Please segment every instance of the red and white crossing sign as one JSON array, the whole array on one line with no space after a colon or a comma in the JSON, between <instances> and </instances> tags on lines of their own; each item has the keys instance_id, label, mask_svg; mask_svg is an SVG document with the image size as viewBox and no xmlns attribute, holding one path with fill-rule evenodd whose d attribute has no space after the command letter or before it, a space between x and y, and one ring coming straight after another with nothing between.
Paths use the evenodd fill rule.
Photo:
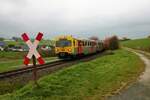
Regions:
<instances>
[{"instance_id":1,"label":"red and white crossing sign","mask_svg":"<svg viewBox=\"0 0 150 100\"><path fill-rule=\"evenodd\" d=\"M24 59L24 64L27 65L29 64L30 60L34 54L34 56L35 56L39 63L40 64L44 64L45 62L41 56L36 49L43 36L43 33L39 32L34 42L32 43L27 34L25 33L22 34L22 37L24 41L25 41L29 48L29 52L25 58Z\"/></svg>"}]
</instances>

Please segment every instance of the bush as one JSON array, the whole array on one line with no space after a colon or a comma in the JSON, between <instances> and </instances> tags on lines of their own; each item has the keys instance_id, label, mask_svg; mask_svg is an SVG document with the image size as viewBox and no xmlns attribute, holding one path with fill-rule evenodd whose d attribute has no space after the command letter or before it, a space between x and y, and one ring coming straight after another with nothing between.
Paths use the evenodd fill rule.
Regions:
<instances>
[{"instance_id":1,"label":"bush","mask_svg":"<svg viewBox=\"0 0 150 100\"><path fill-rule=\"evenodd\" d=\"M104 41L104 48L107 49L114 50L119 48L119 40L117 36L111 36L113 37L106 38Z\"/></svg>"},{"instance_id":2,"label":"bush","mask_svg":"<svg viewBox=\"0 0 150 100\"><path fill-rule=\"evenodd\" d=\"M8 47L9 48L15 47L15 45L13 44L9 44Z\"/></svg>"},{"instance_id":3,"label":"bush","mask_svg":"<svg viewBox=\"0 0 150 100\"><path fill-rule=\"evenodd\" d=\"M55 53L55 48L51 46L51 50L43 50L39 48L38 50L42 57L51 57L56 56Z\"/></svg>"}]
</instances>

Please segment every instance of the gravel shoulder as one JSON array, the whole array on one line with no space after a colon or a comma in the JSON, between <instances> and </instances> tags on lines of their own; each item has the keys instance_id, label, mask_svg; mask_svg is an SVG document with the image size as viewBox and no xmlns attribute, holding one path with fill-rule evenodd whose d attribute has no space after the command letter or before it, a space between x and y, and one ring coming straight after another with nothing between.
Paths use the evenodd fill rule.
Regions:
<instances>
[{"instance_id":1,"label":"gravel shoulder","mask_svg":"<svg viewBox=\"0 0 150 100\"><path fill-rule=\"evenodd\" d=\"M130 86L125 90L121 93L113 96L108 99L109 100L150 100L150 56L148 58L148 54L149 56L150 54L146 52L134 50L133 49L125 48L125 49L134 53L140 57L143 61L145 64L145 70L141 76L139 78L134 84Z\"/></svg>"}]
</instances>

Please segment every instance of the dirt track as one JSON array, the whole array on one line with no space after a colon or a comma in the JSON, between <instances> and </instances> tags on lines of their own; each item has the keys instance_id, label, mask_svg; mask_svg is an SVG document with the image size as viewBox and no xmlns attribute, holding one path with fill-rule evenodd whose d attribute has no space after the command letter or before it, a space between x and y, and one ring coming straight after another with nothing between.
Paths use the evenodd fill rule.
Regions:
<instances>
[{"instance_id":1,"label":"dirt track","mask_svg":"<svg viewBox=\"0 0 150 100\"><path fill-rule=\"evenodd\" d=\"M145 72L142 74L137 82L129 87L129 88L125 90L120 94L113 96L107 100L150 100L150 59L144 55L145 54L139 52L135 52L135 51L131 49L126 49L128 50L135 53L136 54L142 59L140 60L143 60L146 66Z\"/></svg>"}]
</instances>

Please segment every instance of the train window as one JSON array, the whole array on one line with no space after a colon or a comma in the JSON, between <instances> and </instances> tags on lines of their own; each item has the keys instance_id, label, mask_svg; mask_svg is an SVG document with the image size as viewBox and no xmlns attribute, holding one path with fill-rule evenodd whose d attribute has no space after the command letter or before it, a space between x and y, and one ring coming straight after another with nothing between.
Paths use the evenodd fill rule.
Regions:
<instances>
[{"instance_id":1,"label":"train window","mask_svg":"<svg viewBox=\"0 0 150 100\"><path fill-rule=\"evenodd\" d=\"M84 41L84 46L86 46L86 41Z\"/></svg>"},{"instance_id":2,"label":"train window","mask_svg":"<svg viewBox=\"0 0 150 100\"><path fill-rule=\"evenodd\" d=\"M79 42L79 46L82 46L82 44L80 40Z\"/></svg>"},{"instance_id":3,"label":"train window","mask_svg":"<svg viewBox=\"0 0 150 100\"><path fill-rule=\"evenodd\" d=\"M87 46L87 41L85 41L85 46Z\"/></svg>"},{"instance_id":4,"label":"train window","mask_svg":"<svg viewBox=\"0 0 150 100\"><path fill-rule=\"evenodd\" d=\"M82 41L81 44L81 46L84 46L84 41Z\"/></svg>"},{"instance_id":5,"label":"train window","mask_svg":"<svg viewBox=\"0 0 150 100\"><path fill-rule=\"evenodd\" d=\"M56 47L64 47L71 46L71 41L69 40L58 40L60 41L56 41Z\"/></svg>"},{"instance_id":6,"label":"train window","mask_svg":"<svg viewBox=\"0 0 150 100\"><path fill-rule=\"evenodd\" d=\"M75 47L75 40L73 40L73 44Z\"/></svg>"},{"instance_id":7,"label":"train window","mask_svg":"<svg viewBox=\"0 0 150 100\"><path fill-rule=\"evenodd\" d=\"M90 46L90 42L88 42L88 46Z\"/></svg>"},{"instance_id":8,"label":"train window","mask_svg":"<svg viewBox=\"0 0 150 100\"><path fill-rule=\"evenodd\" d=\"M82 46L82 41L78 41L78 45L81 46Z\"/></svg>"},{"instance_id":9,"label":"train window","mask_svg":"<svg viewBox=\"0 0 150 100\"><path fill-rule=\"evenodd\" d=\"M83 40L82 44L84 47L85 44Z\"/></svg>"}]
</instances>

